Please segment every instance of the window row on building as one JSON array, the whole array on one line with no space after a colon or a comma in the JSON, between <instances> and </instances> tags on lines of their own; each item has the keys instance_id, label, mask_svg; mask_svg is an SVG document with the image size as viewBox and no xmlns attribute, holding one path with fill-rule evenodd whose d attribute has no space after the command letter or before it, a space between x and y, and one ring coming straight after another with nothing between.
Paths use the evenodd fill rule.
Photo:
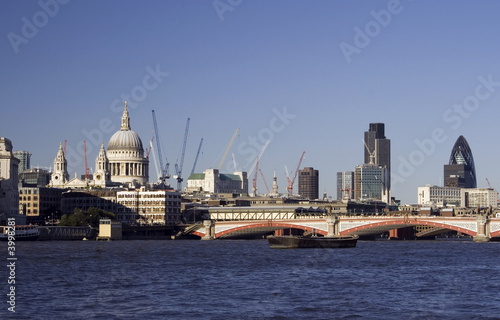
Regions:
<instances>
[{"instance_id":1,"label":"window row on building","mask_svg":"<svg viewBox=\"0 0 500 320\"><path fill-rule=\"evenodd\" d=\"M427 205L441 207L450 206L465 207L463 208L476 207L484 208L491 207L496 207L498 199L498 192L489 188L474 188L446 187L428 185L424 187L418 187L418 205Z\"/></svg>"}]
</instances>

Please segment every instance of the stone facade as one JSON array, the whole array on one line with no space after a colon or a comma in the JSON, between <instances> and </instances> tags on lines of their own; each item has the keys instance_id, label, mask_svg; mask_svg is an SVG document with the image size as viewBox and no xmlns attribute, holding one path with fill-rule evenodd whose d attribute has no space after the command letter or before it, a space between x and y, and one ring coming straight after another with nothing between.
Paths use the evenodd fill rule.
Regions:
<instances>
[{"instance_id":1,"label":"stone facade","mask_svg":"<svg viewBox=\"0 0 500 320\"><path fill-rule=\"evenodd\" d=\"M0 136L0 215L5 215L8 217L18 216L19 212L18 189L18 166L20 161L13 155L12 148L12 142L8 139Z\"/></svg>"}]
</instances>

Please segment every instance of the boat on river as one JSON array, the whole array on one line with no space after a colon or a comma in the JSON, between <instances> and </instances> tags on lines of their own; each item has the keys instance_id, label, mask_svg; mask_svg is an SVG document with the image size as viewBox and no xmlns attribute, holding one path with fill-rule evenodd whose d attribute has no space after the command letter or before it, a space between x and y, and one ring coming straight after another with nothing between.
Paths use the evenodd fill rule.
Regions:
<instances>
[{"instance_id":1,"label":"boat on river","mask_svg":"<svg viewBox=\"0 0 500 320\"><path fill-rule=\"evenodd\" d=\"M356 235L352 236L326 237L309 237L287 236L268 236L267 238L270 248L275 249L309 248L352 248L356 246L359 236Z\"/></svg>"},{"instance_id":2,"label":"boat on river","mask_svg":"<svg viewBox=\"0 0 500 320\"><path fill-rule=\"evenodd\" d=\"M30 241L37 240L39 236L39 231L37 226L29 225L18 225L14 226L0 226L0 241L5 241L9 240L16 241Z\"/></svg>"}]
</instances>

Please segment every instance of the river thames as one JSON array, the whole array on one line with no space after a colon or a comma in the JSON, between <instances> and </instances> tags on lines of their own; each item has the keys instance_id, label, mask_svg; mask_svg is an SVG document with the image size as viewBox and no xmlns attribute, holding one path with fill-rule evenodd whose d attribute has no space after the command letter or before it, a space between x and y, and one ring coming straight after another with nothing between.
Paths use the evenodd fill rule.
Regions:
<instances>
[{"instance_id":1,"label":"river thames","mask_svg":"<svg viewBox=\"0 0 500 320\"><path fill-rule=\"evenodd\" d=\"M123 319L127 318L148 319L500 319L500 243L475 243L468 241L359 241L357 247L352 249L306 249L286 250L270 249L265 240L165 241L138 241L101 242L91 241L44 241L16 243L16 313L9 312L6 296L9 292L6 243L0 244L4 265L0 272L1 288L4 298L0 312L0 319Z\"/></svg>"}]
</instances>

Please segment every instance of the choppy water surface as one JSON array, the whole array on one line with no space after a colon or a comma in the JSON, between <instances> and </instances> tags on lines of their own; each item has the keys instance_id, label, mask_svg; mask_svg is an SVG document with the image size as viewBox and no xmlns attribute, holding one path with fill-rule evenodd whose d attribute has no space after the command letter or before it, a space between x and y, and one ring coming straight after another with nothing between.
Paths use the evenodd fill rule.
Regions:
<instances>
[{"instance_id":1,"label":"choppy water surface","mask_svg":"<svg viewBox=\"0 0 500 320\"><path fill-rule=\"evenodd\" d=\"M500 319L500 243L417 241L390 242L386 241L360 242L355 249L319 249L271 250L264 240L242 241L217 241L122 241L102 242L88 241L68 242L64 241L17 243L16 298L16 315L7 311L8 303L2 303L0 319L121 319L125 318L156 319L460 319ZM8 293L7 268L3 266L0 270L2 296ZM6 244L0 244L1 258L6 262Z\"/></svg>"}]
</instances>

